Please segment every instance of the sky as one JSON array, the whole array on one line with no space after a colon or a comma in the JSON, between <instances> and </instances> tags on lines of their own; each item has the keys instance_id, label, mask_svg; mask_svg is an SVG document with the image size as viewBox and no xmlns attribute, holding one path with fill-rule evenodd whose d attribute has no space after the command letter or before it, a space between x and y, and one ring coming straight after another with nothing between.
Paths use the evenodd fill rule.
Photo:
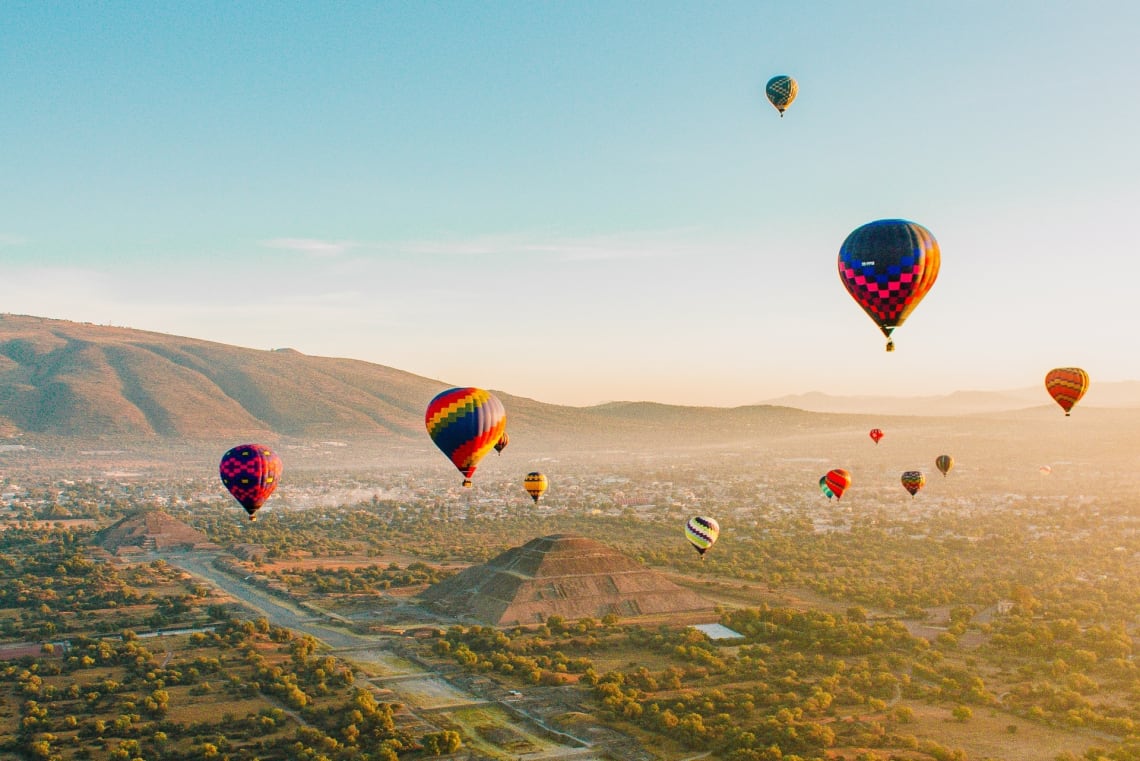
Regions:
<instances>
[{"instance_id":1,"label":"sky","mask_svg":"<svg viewBox=\"0 0 1140 761\"><path fill-rule=\"evenodd\" d=\"M730 407L806 391L907 396L1036 385L1052 366L1082 365L1095 382L1139 379L1140 267L1132 230L1140 208L1140 45L1140 3L1120 2L762 2L216 2L166 3L7 1L0 4L0 311L150 330L260 349L291 347L307 354L358 358L442 380L577 406L622 399ZM878 329L846 292L836 272L837 250L852 229L880 218L908 218L932 230L943 252L938 282L895 337L898 350L888 355ZM777 73L795 77L800 94L782 119L764 98L764 84Z\"/></svg>"}]
</instances>

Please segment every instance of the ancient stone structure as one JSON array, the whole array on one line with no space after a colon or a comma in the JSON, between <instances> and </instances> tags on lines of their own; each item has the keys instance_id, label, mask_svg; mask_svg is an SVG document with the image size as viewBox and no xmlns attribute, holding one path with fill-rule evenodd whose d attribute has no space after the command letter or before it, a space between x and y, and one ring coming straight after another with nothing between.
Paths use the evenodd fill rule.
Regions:
<instances>
[{"instance_id":1,"label":"ancient stone structure","mask_svg":"<svg viewBox=\"0 0 1140 761\"><path fill-rule=\"evenodd\" d=\"M420 597L436 609L459 618L500 626L539 623L554 615L571 621L587 617L600 618L610 614L626 617L712 610L713 606L694 592L684 589L615 549L589 538L560 534L535 539L522 546L511 549L482 565L472 567L427 589Z\"/></svg>"},{"instance_id":2,"label":"ancient stone structure","mask_svg":"<svg viewBox=\"0 0 1140 761\"><path fill-rule=\"evenodd\" d=\"M135 514L124 518L97 533L94 542L112 554L120 556L153 551L192 550L219 550L218 545L211 543L203 533L161 511L155 510Z\"/></svg>"}]
</instances>

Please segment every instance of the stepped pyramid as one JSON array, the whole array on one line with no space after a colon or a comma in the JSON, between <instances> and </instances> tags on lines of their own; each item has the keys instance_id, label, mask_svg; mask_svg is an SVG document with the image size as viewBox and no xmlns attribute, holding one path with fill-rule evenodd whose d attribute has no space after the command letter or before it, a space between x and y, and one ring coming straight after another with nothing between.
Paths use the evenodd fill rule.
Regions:
<instances>
[{"instance_id":1,"label":"stepped pyramid","mask_svg":"<svg viewBox=\"0 0 1140 761\"><path fill-rule=\"evenodd\" d=\"M541 622L553 614L573 621L585 617L600 618L612 613L623 617L712 610L713 605L694 592L684 589L618 551L594 540L579 536L557 534L536 539L505 552L482 565L472 567L425 590L419 597L439 610L456 617L473 619L485 624L506 626Z\"/></svg>"},{"instance_id":2,"label":"stepped pyramid","mask_svg":"<svg viewBox=\"0 0 1140 761\"><path fill-rule=\"evenodd\" d=\"M112 554L121 555L151 551L204 549L209 550L219 550L218 546L210 542L206 535L165 513L157 510L127 516L95 534L94 542Z\"/></svg>"}]
</instances>

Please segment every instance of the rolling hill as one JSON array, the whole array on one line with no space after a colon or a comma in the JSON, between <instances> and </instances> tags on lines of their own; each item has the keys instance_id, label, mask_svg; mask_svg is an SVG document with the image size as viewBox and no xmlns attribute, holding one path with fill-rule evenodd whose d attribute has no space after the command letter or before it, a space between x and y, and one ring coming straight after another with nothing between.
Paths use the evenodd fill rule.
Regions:
<instances>
[{"instance_id":1,"label":"rolling hill","mask_svg":"<svg viewBox=\"0 0 1140 761\"><path fill-rule=\"evenodd\" d=\"M232 440L246 437L316 439L368 438L425 445L422 414L428 400L450 384L376 364L350 359L309 356L293 350L258 350L145 331L26 316L0 315L0 434L72 438L86 440L129 439ZM552 405L496 391L508 409L512 434L539 432L548 444L616 446L651 435L662 444L713 445L736 440L758 440L889 424L893 419L880 414L853 414L854 410L814 412L773 404L731 408L673 406L646 402L616 402L585 408ZM1043 404L1011 414L1032 420L1056 411ZM1103 417L1111 411L1081 410L1091 417ZM1021 401L1006 408L1028 406Z\"/></svg>"},{"instance_id":2,"label":"rolling hill","mask_svg":"<svg viewBox=\"0 0 1140 761\"><path fill-rule=\"evenodd\" d=\"M423 411L429 399L449 384L359 360L308 356L294 350L258 350L145 331L26 316L0 315L0 432L86 439L167 437L199 440L252 437L423 439ZM787 409L755 408L748 414L717 408L690 408L647 403L612 403L586 409L552 405L496 391L509 409L512 433L541 429L547 436L579 439L603 430L612 433L668 429L683 435L687 429L711 422L745 431L756 425L771 426L773 415L790 425L819 416Z\"/></svg>"}]
</instances>

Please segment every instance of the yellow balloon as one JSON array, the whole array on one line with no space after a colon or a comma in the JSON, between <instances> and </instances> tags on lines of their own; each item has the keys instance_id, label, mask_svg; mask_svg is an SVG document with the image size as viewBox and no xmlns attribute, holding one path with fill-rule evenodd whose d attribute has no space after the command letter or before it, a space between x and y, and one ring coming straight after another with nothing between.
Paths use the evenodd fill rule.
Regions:
<instances>
[{"instance_id":1,"label":"yellow balloon","mask_svg":"<svg viewBox=\"0 0 1140 761\"><path fill-rule=\"evenodd\" d=\"M548 481L546 476L539 472L531 472L524 478L524 488L536 504L540 497L544 494L548 487Z\"/></svg>"}]
</instances>

